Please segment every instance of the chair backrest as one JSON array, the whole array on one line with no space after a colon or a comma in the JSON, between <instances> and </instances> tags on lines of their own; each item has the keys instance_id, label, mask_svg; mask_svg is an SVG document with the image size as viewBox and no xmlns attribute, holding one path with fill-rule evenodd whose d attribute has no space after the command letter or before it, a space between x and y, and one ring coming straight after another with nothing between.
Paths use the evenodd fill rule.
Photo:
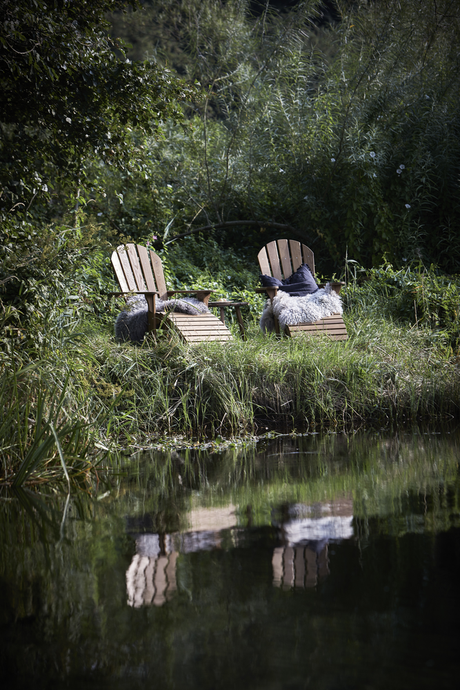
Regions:
<instances>
[{"instance_id":1,"label":"chair backrest","mask_svg":"<svg viewBox=\"0 0 460 690\"><path fill-rule=\"evenodd\" d=\"M315 273L314 255L311 249L295 240L280 239L270 242L259 252L258 257L259 264L262 274L269 275L280 280L287 278L295 272L301 264L307 263L314 277Z\"/></svg>"},{"instance_id":2,"label":"chair backrest","mask_svg":"<svg viewBox=\"0 0 460 690\"><path fill-rule=\"evenodd\" d=\"M167 292L162 263L160 257L151 250L140 245L128 244L121 245L112 253L111 260L112 265L122 293L155 291L159 293L159 297L163 300L167 299Z\"/></svg>"}]
</instances>

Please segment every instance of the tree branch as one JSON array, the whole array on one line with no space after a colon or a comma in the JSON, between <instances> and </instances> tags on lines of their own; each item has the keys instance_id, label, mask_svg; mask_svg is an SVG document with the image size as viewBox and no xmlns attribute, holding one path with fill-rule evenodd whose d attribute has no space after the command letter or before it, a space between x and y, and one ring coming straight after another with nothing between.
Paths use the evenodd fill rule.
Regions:
<instances>
[{"instance_id":1,"label":"tree branch","mask_svg":"<svg viewBox=\"0 0 460 690\"><path fill-rule=\"evenodd\" d=\"M218 229L235 226L253 226L277 228L278 229L287 230L297 235L301 232L289 224L285 224L267 221L243 220L239 220L237 221L227 221L191 229L184 233L182 233L171 238L165 245L167 245L174 241L190 235L201 232L208 232L214 229Z\"/></svg>"}]
</instances>

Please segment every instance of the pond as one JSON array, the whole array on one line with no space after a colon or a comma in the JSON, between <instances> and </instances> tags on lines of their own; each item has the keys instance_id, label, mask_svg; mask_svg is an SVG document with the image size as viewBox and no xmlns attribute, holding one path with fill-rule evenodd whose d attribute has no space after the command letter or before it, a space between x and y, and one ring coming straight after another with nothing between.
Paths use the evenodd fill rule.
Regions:
<instances>
[{"instance_id":1,"label":"pond","mask_svg":"<svg viewBox=\"0 0 460 690\"><path fill-rule=\"evenodd\" d=\"M117 464L117 471L98 485L95 497L78 493L69 497L49 488L1 495L0 608L0 680L4 688L167 688L370 690L456 687L460 671L460 536L459 431L436 433L278 436L216 454L198 450L144 453Z\"/></svg>"}]
</instances>

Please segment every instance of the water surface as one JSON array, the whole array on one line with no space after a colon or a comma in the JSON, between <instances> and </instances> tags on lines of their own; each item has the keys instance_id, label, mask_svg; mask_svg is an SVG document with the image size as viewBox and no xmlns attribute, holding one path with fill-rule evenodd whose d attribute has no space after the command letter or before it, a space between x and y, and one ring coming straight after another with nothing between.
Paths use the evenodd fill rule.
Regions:
<instances>
[{"instance_id":1,"label":"water surface","mask_svg":"<svg viewBox=\"0 0 460 690\"><path fill-rule=\"evenodd\" d=\"M247 449L210 454L200 451L143 454L125 461L117 474L99 485L96 497L81 494L70 497L50 490L4 495L1 500L0 605L0 679L4 688L174 688L360 689L456 688L460 669L460 549L459 434L447 433L349 436L333 435L271 438Z\"/></svg>"}]
</instances>

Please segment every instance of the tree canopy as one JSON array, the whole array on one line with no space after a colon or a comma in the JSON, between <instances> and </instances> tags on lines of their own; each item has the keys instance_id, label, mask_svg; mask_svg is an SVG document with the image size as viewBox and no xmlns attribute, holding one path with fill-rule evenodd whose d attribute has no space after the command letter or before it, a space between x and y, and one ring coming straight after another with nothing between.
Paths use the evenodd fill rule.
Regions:
<instances>
[{"instance_id":1,"label":"tree canopy","mask_svg":"<svg viewBox=\"0 0 460 690\"><path fill-rule=\"evenodd\" d=\"M101 246L114 231L116 241L127 236L144 243L154 235L165 243L193 232L211 232L219 243L252 255L283 228L313 248L323 272L341 271L346 256L368 267L389 260L399 267L414 262L435 263L446 272L460 271L460 108L459 9L456 0L302 1L285 4L284 12L267 1L255 13L251 0L157 0L133 6L120 0L0 0L0 54L2 98L0 105L0 146L1 282L22 291L27 275L45 283L51 279L46 267L75 265L70 245L79 236L68 228L91 227ZM147 53L130 61L116 31L129 25L134 32L142 25ZM324 22L324 7L333 21ZM126 8L126 24L119 21Z\"/></svg>"},{"instance_id":2,"label":"tree canopy","mask_svg":"<svg viewBox=\"0 0 460 690\"><path fill-rule=\"evenodd\" d=\"M152 62L132 62L124 58L122 43L109 37L106 12L127 6L120 0L0 0L0 57L2 98L0 104L0 205L4 213L17 205L28 206L37 191L46 191L53 185L55 177L78 176L84 156L94 152L103 160L120 163L127 158L127 147L132 146L131 128L152 135L165 118L181 116L177 101L188 99L192 90L166 69Z\"/></svg>"}]
</instances>

